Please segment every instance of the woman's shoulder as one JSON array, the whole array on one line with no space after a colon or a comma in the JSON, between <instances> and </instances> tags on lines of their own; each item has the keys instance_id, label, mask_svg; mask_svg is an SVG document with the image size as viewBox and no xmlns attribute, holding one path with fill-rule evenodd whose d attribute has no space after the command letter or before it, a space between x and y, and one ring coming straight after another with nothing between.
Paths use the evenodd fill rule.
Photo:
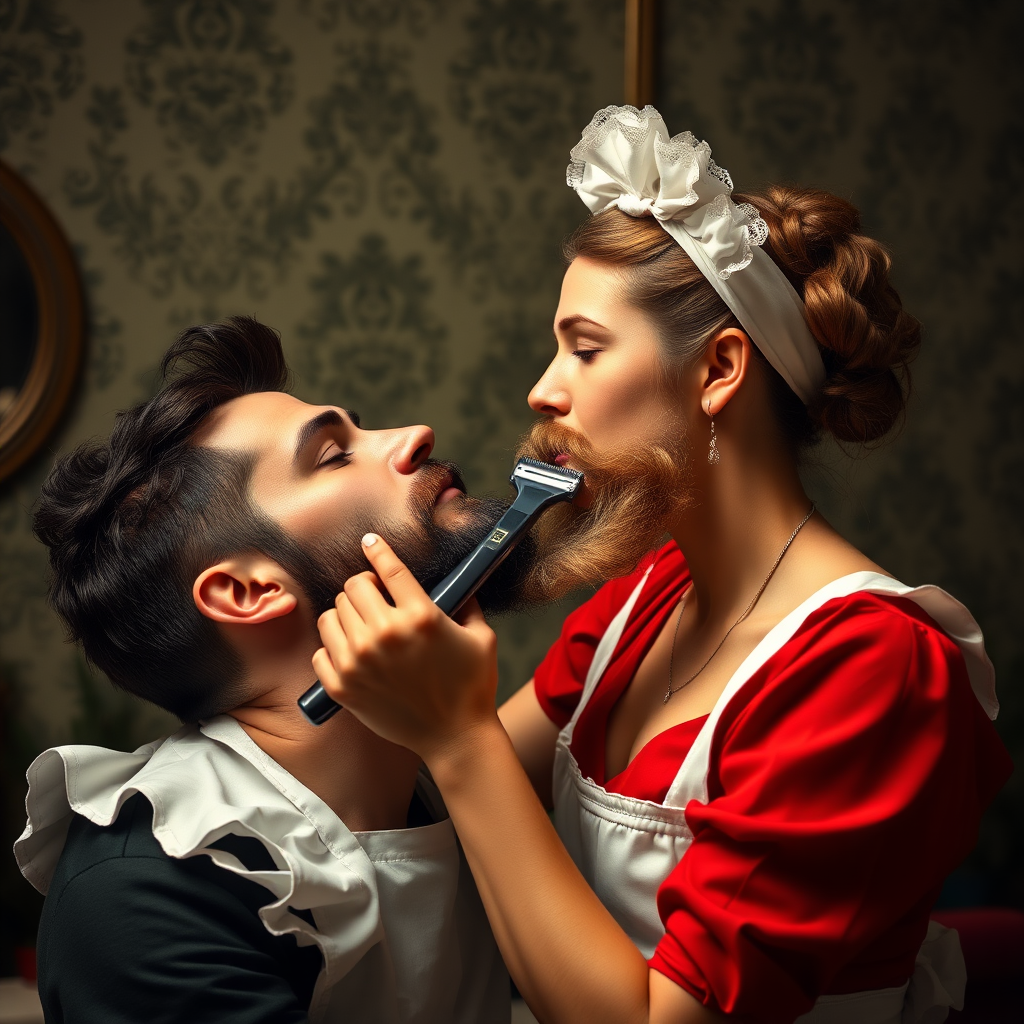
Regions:
<instances>
[{"instance_id":1,"label":"woman's shoulder","mask_svg":"<svg viewBox=\"0 0 1024 1024\"><path fill-rule=\"evenodd\" d=\"M919 600L919 595L926 590L938 596L938 601L931 603L931 612L944 611L946 605L966 613L966 609L946 593L934 587L909 588L890 578L866 572L858 575L863 577L863 586L827 597L804 618L791 641L816 652L819 657L831 658L830 652L839 649L847 651L874 651L881 657L900 661L912 657L911 652L926 647L957 665L964 664L964 654L959 644Z\"/></svg>"},{"instance_id":2,"label":"woman's shoulder","mask_svg":"<svg viewBox=\"0 0 1024 1024\"><path fill-rule=\"evenodd\" d=\"M919 628L939 636L944 636L941 626L910 597L906 596L901 590L914 591L893 578L870 572L859 574L864 577L863 585L827 598L805 621L805 625L811 625L823 617L836 621L848 622L853 630L881 638L893 634L902 634Z\"/></svg>"},{"instance_id":3,"label":"woman's shoulder","mask_svg":"<svg viewBox=\"0 0 1024 1024\"><path fill-rule=\"evenodd\" d=\"M935 716L945 718L953 705L972 717L982 709L973 692L964 649L918 600L922 589L939 595L952 606L967 611L938 588L904 588L893 579L865 574L865 585L830 597L816 606L754 674L760 677L727 716L737 726L757 720L771 731L794 728L818 731L822 722L843 721L867 730L897 721L922 723Z\"/></svg>"},{"instance_id":4,"label":"woman's shoulder","mask_svg":"<svg viewBox=\"0 0 1024 1024\"><path fill-rule=\"evenodd\" d=\"M824 602L804 619L797 631L764 662L724 710L716 727L716 766L709 790L719 793L734 789L740 776L763 771L777 778L783 750L792 753L794 770L825 778L865 773L880 777L903 772L923 778L937 759L947 758L978 773L990 798L1004 782L1009 770L1008 757L994 730L982 693L973 683L963 647L921 603L921 590L967 611L938 588L903 588L894 582L892 592L857 589Z\"/></svg>"}]
</instances>

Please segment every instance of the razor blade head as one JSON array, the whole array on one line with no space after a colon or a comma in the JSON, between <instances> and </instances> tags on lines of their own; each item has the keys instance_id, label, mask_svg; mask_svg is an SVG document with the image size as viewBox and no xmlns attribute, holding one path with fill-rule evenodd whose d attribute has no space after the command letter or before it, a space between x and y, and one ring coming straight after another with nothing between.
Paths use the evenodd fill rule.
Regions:
<instances>
[{"instance_id":1,"label":"razor blade head","mask_svg":"<svg viewBox=\"0 0 1024 1024\"><path fill-rule=\"evenodd\" d=\"M519 484L532 483L564 494L568 497L574 496L583 482L583 473L569 468L550 464L527 458L520 458L513 470L510 481L518 486Z\"/></svg>"}]
</instances>

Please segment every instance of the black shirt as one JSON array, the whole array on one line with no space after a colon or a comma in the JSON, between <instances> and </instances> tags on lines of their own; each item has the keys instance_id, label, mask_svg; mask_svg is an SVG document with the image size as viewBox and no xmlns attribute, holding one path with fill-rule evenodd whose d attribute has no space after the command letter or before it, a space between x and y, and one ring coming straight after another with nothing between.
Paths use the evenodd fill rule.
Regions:
<instances>
[{"instance_id":1,"label":"black shirt","mask_svg":"<svg viewBox=\"0 0 1024 1024\"><path fill-rule=\"evenodd\" d=\"M258 916L258 909L274 899L266 888L215 865L206 854L177 860L166 855L152 833L152 807L140 793L125 803L114 823L104 829L75 814L46 899L39 930L39 991L47 1024L293 1024L304 1022L323 959L317 946L299 947L292 936L271 936ZM212 845L233 854L250 870L275 869L268 851L253 837L227 836Z\"/></svg>"}]
</instances>

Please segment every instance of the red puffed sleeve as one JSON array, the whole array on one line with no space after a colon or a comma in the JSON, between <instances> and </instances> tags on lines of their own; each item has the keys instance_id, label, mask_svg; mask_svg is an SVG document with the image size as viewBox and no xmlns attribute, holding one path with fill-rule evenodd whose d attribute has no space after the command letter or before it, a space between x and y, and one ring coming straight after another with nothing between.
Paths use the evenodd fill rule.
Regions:
<instances>
[{"instance_id":1,"label":"red puffed sleeve","mask_svg":"<svg viewBox=\"0 0 1024 1024\"><path fill-rule=\"evenodd\" d=\"M959 647L911 600L861 593L824 604L732 700L718 723L712 745L707 804L691 801L685 811L694 842L659 890L658 908L666 930L650 964L710 1007L758 1022L790 1022L809 1009L819 995L896 986L908 979L942 880L973 848L981 814L1012 770L1012 762L972 691Z\"/></svg>"}]
</instances>

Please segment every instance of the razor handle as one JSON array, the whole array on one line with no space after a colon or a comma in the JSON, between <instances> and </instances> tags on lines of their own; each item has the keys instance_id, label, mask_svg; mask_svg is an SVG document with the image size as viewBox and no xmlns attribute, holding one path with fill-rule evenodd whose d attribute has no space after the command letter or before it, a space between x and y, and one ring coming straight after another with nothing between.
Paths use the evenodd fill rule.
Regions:
<instances>
[{"instance_id":1,"label":"razor handle","mask_svg":"<svg viewBox=\"0 0 1024 1024\"><path fill-rule=\"evenodd\" d=\"M430 599L449 616L454 616L496 569L527 532L541 513L555 503L572 500L582 479L582 474L522 459L510 477L518 492L515 500L488 535L463 561L430 592ZM321 725L340 709L318 681L299 698L298 706L311 725ZM546 478L550 474L559 484L556 490Z\"/></svg>"}]
</instances>

